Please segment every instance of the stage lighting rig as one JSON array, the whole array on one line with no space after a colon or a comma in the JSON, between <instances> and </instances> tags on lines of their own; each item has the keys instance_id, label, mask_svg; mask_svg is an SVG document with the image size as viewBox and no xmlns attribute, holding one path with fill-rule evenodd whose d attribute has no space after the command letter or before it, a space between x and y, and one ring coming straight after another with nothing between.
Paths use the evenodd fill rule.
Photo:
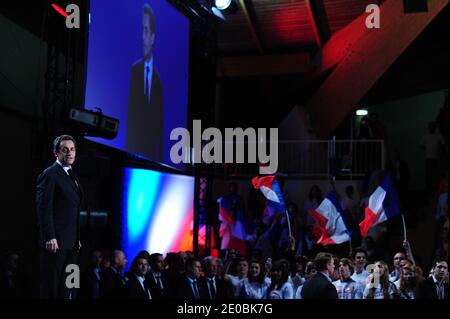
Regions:
<instances>
[{"instance_id":1,"label":"stage lighting rig","mask_svg":"<svg viewBox=\"0 0 450 319\"><path fill-rule=\"evenodd\" d=\"M69 115L68 117L69 121L82 135L95 137L99 137L107 139L113 139L117 136L118 132L119 124L119 120L108 116L104 115L101 110L97 108L97 111L83 109L71 108L69 111Z\"/></svg>"}]
</instances>

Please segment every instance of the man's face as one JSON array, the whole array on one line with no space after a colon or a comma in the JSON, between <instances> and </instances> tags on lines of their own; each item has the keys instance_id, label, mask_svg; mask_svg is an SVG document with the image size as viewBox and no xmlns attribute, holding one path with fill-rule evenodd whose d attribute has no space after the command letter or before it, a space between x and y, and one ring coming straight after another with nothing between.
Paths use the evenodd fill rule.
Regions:
<instances>
[{"instance_id":1,"label":"man's face","mask_svg":"<svg viewBox=\"0 0 450 319\"><path fill-rule=\"evenodd\" d=\"M119 268L120 269L125 269L126 266L128 261L127 260L124 253L123 252L121 253L117 256L117 262L116 260L117 265Z\"/></svg>"},{"instance_id":2,"label":"man's face","mask_svg":"<svg viewBox=\"0 0 450 319\"><path fill-rule=\"evenodd\" d=\"M237 267L237 271L239 275L243 275L246 276L248 272L248 262L246 261L242 261L238 263Z\"/></svg>"},{"instance_id":3,"label":"man's face","mask_svg":"<svg viewBox=\"0 0 450 319\"><path fill-rule=\"evenodd\" d=\"M434 277L439 281L443 280L444 278L448 276L448 266L447 262L443 261L443 262L437 262L434 268Z\"/></svg>"},{"instance_id":4,"label":"man's face","mask_svg":"<svg viewBox=\"0 0 450 319\"><path fill-rule=\"evenodd\" d=\"M213 277L217 275L217 261L213 259L206 263L204 271L208 277Z\"/></svg>"},{"instance_id":5,"label":"man's face","mask_svg":"<svg viewBox=\"0 0 450 319\"><path fill-rule=\"evenodd\" d=\"M143 276L147 273L148 269L148 263L147 259L143 258L139 258L137 262L137 267L138 275Z\"/></svg>"},{"instance_id":6,"label":"man's face","mask_svg":"<svg viewBox=\"0 0 450 319\"><path fill-rule=\"evenodd\" d=\"M184 252L180 252L179 255L183 262L184 263L185 263L188 257L186 253Z\"/></svg>"},{"instance_id":7,"label":"man's face","mask_svg":"<svg viewBox=\"0 0 450 319\"><path fill-rule=\"evenodd\" d=\"M152 52L154 41L154 30L151 30L150 22L150 18L148 14L143 14L142 32L142 38L143 52L144 58L148 59L152 56Z\"/></svg>"},{"instance_id":8,"label":"man's face","mask_svg":"<svg viewBox=\"0 0 450 319\"><path fill-rule=\"evenodd\" d=\"M96 267L100 267L101 263L102 263L103 259L102 253L99 251L95 251L93 254L92 259L93 265Z\"/></svg>"},{"instance_id":9,"label":"man's face","mask_svg":"<svg viewBox=\"0 0 450 319\"><path fill-rule=\"evenodd\" d=\"M153 270L158 271L162 271L164 268L164 260L163 256L157 256L155 260L155 269Z\"/></svg>"},{"instance_id":10,"label":"man's face","mask_svg":"<svg viewBox=\"0 0 450 319\"><path fill-rule=\"evenodd\" d=\"M335 269L334 264L334 258L330 258L332 259L327 263L327 270L330 276L333 275Z\"/></svg>"},{"instance_id":11,"label":"man's face","mask_svg":"<svg viewBox=\"0 0 450 319\"><path fill-rule=\"evenodd\" d=\"M198 279L200 277L201 271L201 265L199 261L195 261L192 267L192 274L194 278Z\"/></svg>"},{"instance_id":12,"label":"man's face","mask_svg":"<svg viewBox=\"0 0 450 319\"><path fill-rule=\"evenodd\" d=\"M359 269L364 268L364 267L366 264L366 255L364 253L360 252L357 252L355 256L355 264Z\"/></svg>"},{"instance_id":13,"label":"man's face","mask_svg":"<svg viewBox=\"0 0 450 319\"><path fill-rule=\"evenodd\" d=\"M217 274L218 273L220 274L222 271L223 265L221 260L217 258L215 258L216 266L217 270Z\"/></svg>"},{"instance_id":14,"label":"man's face","mask_svg":"<svg viewBox=\"0 0 450 319\"><path fill-rule=\"evenodd\" d=\"M55 157L56 157L63 166L70 166L74 163L76 155L76 151L75 144L70 140L64 140L60 142L60 146L58 150L54 152Z\"/></svg>"},{"instance_id":15,"label":"man's face","mask_svg":"<svg viewBox=\"0 0 450 319\"><path fill-rule=\"evenodd\" d=\"M393 264L394 262L394 266L397 270L400 266L400 262L405 259L405 255L403 253L399 252L394 255Z\"/></svg>"},{"instance_id":16,"label":"man's face","mask_svg":"<svg viewBox=\"0 0 450 319\"><path fill-rule=\"evenodd\" d=\"M339 264L339 272L342 278L342 279L346 279L350 277L351 275L351 271L349 266L341 262Z\"/></svg>"}]
</instances>

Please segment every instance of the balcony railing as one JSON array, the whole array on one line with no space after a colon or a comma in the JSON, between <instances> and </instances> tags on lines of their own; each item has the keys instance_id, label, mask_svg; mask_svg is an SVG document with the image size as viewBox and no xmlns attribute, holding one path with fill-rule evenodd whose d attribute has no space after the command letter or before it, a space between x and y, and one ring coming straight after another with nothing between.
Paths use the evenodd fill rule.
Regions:
<instances>
[{"instance_id":1,"label":"balcony railing","mask_svg":"<svg viewBox=\"0 0 450 319\"><path fill-rule=\"evenodd\" d=\"M299 141L278 141L278 173L285 174L291 177L304 178L308 178L327 179L331 177L357 179L364 177L367 173L377 170L385 168L385 148L383 140L303 140ZM215 175L239 177L247 177L254 176L259 174L259 167L258 163L246 163L235 164L231 163L215 164L214 171ZM245 145L246 153L249 148Z\"/></svg>"}]
</instances>

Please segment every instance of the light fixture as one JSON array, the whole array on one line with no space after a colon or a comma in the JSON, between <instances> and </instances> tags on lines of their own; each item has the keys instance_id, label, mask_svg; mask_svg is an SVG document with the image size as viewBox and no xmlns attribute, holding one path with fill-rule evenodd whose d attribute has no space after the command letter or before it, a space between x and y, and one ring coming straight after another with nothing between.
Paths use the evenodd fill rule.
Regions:
<instances>
[{"instance_id":1,"label":"light fixture","mask_svg":"<svg viewBox=\"0 0 450 319\"><path fill-rule=\"evenodd\" d=\"M101 137L107 139L113 139L117 136L119 127L119 120L105 115L100 111L94 111L83 109L71 108L69 111L68 119L70 123L78 129L83 135L95 137Z\"/></svg>"},{"instance_id":2,"label":"light fixture","mask_svg":"<svg viewBox=\"0 0 450 319\"><path fill-rule=\"evenodd\" d=\"M215 0L215 6L220 10L226 10L230 5L232 1L233 0Z\"/></svg>"},{"instance_id":3,"label":"light fixture","mask_svg":"<svg viewBox=\"0 0 450 319\"><path fill-rule=\"evenodd\" d=\"M356 111L356 115L359 116L367 116L368 114L368 110L364 109L359 109Z\"/></svg>"}]
</instances>

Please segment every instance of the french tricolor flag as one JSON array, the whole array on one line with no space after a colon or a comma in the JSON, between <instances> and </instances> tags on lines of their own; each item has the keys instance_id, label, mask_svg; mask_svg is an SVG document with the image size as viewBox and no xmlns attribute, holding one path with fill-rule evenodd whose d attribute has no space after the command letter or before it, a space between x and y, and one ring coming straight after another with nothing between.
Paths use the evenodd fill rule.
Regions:
<instances>
[{"instance_id":1,"label":"french tricolor flag","mask_svg":"<svg viewBox=\"0 0 450 319\"><path fill-rule=\"evenodd\" d=\"M337 197L336 193L332 190L316 209L310 209L309 213L316 223L315 232L319 235L318 244L327 245L338 244L349 241L351 240L349 232L343 220L343 212Z\"/></svg>"},{"instance_id":2,"label":"french tricolor flag","mask_svg":"<svg viewBox=\"0 0 450 319\"><path fill-rule=\"evenodd\" d=\"M365 209L365 219L359 224L362 236L366 236L369 229L374 226L387 220L400 215L401 213L399 200L391 176L387 175L381 185L380 184L370 197L368 206Z\"/></svg>"},{"instance_id":3,"label":"french tricolor flag","mask_svg":"<svg viewBox=\"0 0 450 319\"><path fill-rule=\"evenodd\" d=\"M286 211L286 205L280 188L275 176L269 175L270 176L258 177L254 177L252 180L253 187L256 189L260 189L267 201L267 205L274 211L277 213L282 213Z\"/></svg>"}]
</instances>

